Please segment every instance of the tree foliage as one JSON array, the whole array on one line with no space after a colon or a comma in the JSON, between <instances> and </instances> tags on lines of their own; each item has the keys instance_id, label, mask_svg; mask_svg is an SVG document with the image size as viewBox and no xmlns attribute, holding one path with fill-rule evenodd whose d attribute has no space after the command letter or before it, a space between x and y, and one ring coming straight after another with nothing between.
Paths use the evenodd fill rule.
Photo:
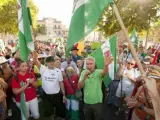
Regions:
<instances>
[{"instance_id":1,"label":"tree foliage","mask_svg":"<svg viewBox=\"0 0 160 120\"><path fill-rule=\"evenodd\" d=\"M17 34L18 30L18 5L17 0L2 0L0 3L0 33L4 33L7 34L5 33L13 34ZM32 0L30 0L30 5L32 20L33 24L33 28L36 28L37 20L37 16L38 10L36 6L34 4Z\"/></svg>"},{"instance_id":2,"label":"tree foliage","mask_svg":"<svg viewBox=\"0 0 160 120\"><path fill-rule=\"evenodd\" d=\"M40 34L45 35L46 33L46 29L45 25L39 25L38 23L37 28L35 32L36 35Z\"/></svg>"},{"instance_id":3,"label":"tree foliage","mask_svg":"<svg viewBox=\"0 0 160 120\"><path fill-rule=\"evenodd\" d=\"M126 27L129 31L130 33L135 27L138 32L142 32L143 30L147 30L150 26L149 22L150 23L153 23L157 21L160 17L158 15L157 17L157 12L160 7L160 1L158 0L121 0L115 0L115 4L116 4L118 8L123 21ZM98 27L98 30L103 32L104 34L104 35L108 36L115 33L121 30L120 26L114 14L114 12L112 8L110 6L108 9L107 7L103 14L97 27Z\"/></svg>"},{"instance_id":4,"label":"tree foliage","mask_svg":"<svg viewBox=\"0 0 160 120\"><path fill-rule=\"evenodd\" d=\"M155 41L160 42L160 19L159 21L155 23L151 30L151 38Z\"/></svg>"}]
</instances>

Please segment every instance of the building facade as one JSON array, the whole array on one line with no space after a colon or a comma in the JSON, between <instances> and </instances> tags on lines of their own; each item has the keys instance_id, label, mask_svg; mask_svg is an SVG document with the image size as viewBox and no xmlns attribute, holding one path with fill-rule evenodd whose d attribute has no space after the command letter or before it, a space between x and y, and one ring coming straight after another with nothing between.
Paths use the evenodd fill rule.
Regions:
<instances>
[{"instance_id":1,"label":"building facade","mask_svg":"<svg viewBox=\"0 0 160 120\"><path fill-rule=\"evenodd\" d=\"M44 25L45 27L46 33L46 37L47 35L49 39L55 38L58 37L63 37L65 42L66 40L67 42L68 34L68 30L65 25L62 24L62 22L57 20L58 19L52 18L43 18L42 20L38 20L38 24L40 25Z\"/></svg>"}]
</instances>

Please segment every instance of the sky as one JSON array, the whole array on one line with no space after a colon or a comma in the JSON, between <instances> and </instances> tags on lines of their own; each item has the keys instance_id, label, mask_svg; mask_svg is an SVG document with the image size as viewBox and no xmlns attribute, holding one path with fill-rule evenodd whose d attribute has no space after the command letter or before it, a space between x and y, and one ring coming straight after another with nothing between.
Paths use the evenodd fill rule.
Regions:
<instances>
[{"instance_id":1,"label":"sky","mask_svg":"<svg viewBox=\"0 0 160 120\"><path fill-rule=\"evenodd\" d=\"M33 1L38 8L39 9L38 18L38 19L42 19L44 17L52 17L57 19L58 20L62 21L62 23L68 27L69 27L70 22L72 14L73 2L73 0L33 0Z\"/></svg>"}]
</instances>

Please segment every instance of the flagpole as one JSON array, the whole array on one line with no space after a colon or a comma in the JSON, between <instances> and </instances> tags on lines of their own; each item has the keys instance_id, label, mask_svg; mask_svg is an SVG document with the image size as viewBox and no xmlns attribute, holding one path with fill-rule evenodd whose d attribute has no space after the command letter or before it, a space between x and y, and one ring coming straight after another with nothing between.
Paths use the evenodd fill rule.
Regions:
<instances>
[{"instance_id":1,"label":"flagpole","mask_svg":"<svg viewBox=\"0 0 160 120\"><path fill-rule=\"evenodd\" d=\"M131 51L132 55L135 60L142 75L144 74L144 71L141 63L138 57L137 56L136 51L128 35L128 32L127 32L121 17L120 15L117 7L116 4L113 4L113 9L117 19L120 25L122 30L123 30L124 34L129 45L129 47Z\"/></svg>"}]
</instances>

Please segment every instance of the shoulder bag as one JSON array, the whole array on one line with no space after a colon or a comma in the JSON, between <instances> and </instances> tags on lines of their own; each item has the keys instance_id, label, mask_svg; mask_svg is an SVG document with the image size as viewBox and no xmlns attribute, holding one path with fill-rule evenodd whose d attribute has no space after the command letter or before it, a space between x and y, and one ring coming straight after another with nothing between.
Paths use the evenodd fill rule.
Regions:
<instances>
[{"instance_id":1,"label":"shoulder bag","mask_svg":"<svg viewBox=\"0 0 160 120\"><path fill-rule=\"evenodd\" d=\"M77 100L80 100L82 97L82 91L77 89L78 90L76 90L70 80L69 76L66 77L68 77L68 81L72 88L75 93L75 96Z\"/></svg>"}]
</instances>

